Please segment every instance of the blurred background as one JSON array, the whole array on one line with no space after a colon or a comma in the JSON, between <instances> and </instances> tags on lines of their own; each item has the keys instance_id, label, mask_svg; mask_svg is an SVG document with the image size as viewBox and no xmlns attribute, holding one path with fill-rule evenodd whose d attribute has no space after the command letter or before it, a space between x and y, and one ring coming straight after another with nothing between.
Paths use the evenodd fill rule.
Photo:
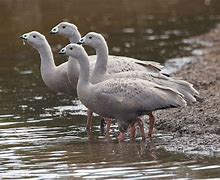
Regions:
<instances>
[{"instance_id":1,"label":"blurred background","mask_svg":"<svg viewBox=\"0 0 220 180\"><path fill-rule=\"evenodd\" d=\"M88 137L85 130L85 108L78 101L76 97L68 97L51 91L43 83L39 72L40 60L38 52L27 44L24 46L19 38L21 34L34 30L38 31L45 35L53 49L55 61L57 65L67 60L58 54L59 49L67 44L68 40L63 37L50 35L49 30L63 20L76 24L82 35L90 31L101 32L105 37L109 47L110 54L127 56L143 60L152 60L162 63L171 58L190 56L194 50L202 47L202 43L186 41L186 39L206 32L217 24L220 20L220 1L216 0L104 0L39 0L35 1L27 0L0 0L0 7L0 101L0 172L3 178L14 174L21 178L25 176L30 177L35 173L35 177L41 177L42 173L49 174L54 173L54 177L58 177L59 172L66 174L73 171L73 164L95 162L107 162L114 165L118 158L123 162L128 163L134 159L128 158L132 155L139 161L155 160L155 167L165 158L165 162L174 162L183 156L174 156L170 154L166 157L160 152L154 152L148 157L142 147L138 147L138 151L133 152L134 147L125 147L126 153L121 157L111 158L115 151L122 151L122 147L115 144L108 146L108 151L96 141L96 148L90 143L88 153ZM99 121L95 118L95 128L94 133L95 139L100 139ZM179 178L186 172L167 170L168 174L177 174ZM66 152L75 152L75 143L78 147L77 151L81 156ZM50 164L48 157L54 158L58 163ZM71 145L57 147L57 143L69 144L75 142ZM97 150L101 150L99 158L94 155ZM66 171L62 171L58 164L64 165ZM94 54L94 50L87 48L89 54ZM141 167L130 165L139 171ZM37 162L42 164L38 166L33 165ZM137 154L142 153L143 157ZM117 130L113 137L117 135ZM106 158L106 153L110 158ZM77 162L73 161L77 157ZM82 177L79 172L78 177Z\"/></svg>"}]
</instances>

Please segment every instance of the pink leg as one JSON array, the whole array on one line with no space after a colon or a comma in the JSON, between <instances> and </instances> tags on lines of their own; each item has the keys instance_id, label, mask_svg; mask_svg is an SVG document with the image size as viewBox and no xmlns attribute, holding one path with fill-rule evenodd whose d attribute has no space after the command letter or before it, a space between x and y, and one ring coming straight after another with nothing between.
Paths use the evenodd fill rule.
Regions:
<instances>
[{"instance_id":1,"label":"pink leg","mask_svg":"<svg viewBox=\"0 0 220 180\"><path fill-rule=\"evenodd\" d=\"M135 124L134 122L131 126L130 124L130 136L131 142L135 142L135 138L136 130Z\"/></svg>"},{"instance_id":2,"label":"pink leg","mask_svg":"<svg viewBox=\"0 0 220 180\"><path fill-rule=\"evenodd\" d=\"M152 115L152 111L149 115L149 127L148 138L152 138L153 130L155 123L155 118L153 114Z\"/></svg>"},{"instance_id":3,"label":"pink leg","mask_svg":"<svg viewBox=\"0 0 220 180\"><path fill-rule=\"evenodd\" d=\"M136 129L135 124L138 124L139 128L140 128L142 140L145 141L145 135L144 126L142 120L139 118L137 118L135 123L132 125L130 125L130 129L131 139L133 142L135 138Z\"/></svg>"},{"instance_id":4,"label":"pink leg","mask_svg":"<svg viewBox=\"0 0 220 180\"><path fill-rule=\"evenodd\" d=\"M139 118L137 118L137 122L141 132L142 141L145 141L145 133L143 121Z\"/></svg>"},{"instance_id":5,"label":"pink leg","mask_svg":"<svg viewBox=\"0 0 220 180\"><path fill-rule=\"evenodd\" d=\"M92 129L92 125L93 113L91 110L87 109L87 122L86 126L87 130L91 130Z\"/></svg>"},{"instance_id":6,"label":"pink leg","mask_svg":"<svg viewBox=\"0 0 220 180\"><path fill-rule=\"evenodd\" d=\"M123 142L125 138L125 133L120 132L119 136L117 137L119 141L119 142Z\"/></svg>"},{"instance_id":7,"label":"pink leg","mask_svg":"<svg viewBox=\"0 0 220 180\"><path fill-rule=\"evenodd\" d=\"M110 118L104 118L107 124L106 131L106 133L109 133L112 122L112 119Z\"/></svg>"}]
</instances>

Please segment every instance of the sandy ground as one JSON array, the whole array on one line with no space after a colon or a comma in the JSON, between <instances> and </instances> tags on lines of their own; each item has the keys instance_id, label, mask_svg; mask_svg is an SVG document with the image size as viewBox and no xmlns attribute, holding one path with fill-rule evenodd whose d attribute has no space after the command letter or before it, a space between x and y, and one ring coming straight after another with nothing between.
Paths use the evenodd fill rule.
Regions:
<instances>
[{"instance_id":1,"label":"sandy ground","mask_svg":"<svg viewBox=\"0 0 220 180\"><path fill-rule=\"evenodd\" d=\"M174 109L159 111L155 113L157 118L156 127L156 133L170 133L174 136L171 138L164 138L164 141L160 147L173 151L179 151L187 153L215 155L220 156L220 24L217 27L206 34L192 38L195 40L206 42L212 45L203 49L203 54L200 59L200 60L188 67L183 68L183 70L174 75L180 77L195 85L194 86L199 92L204 101L181 109Z\"/></svg>"}]
</instances>

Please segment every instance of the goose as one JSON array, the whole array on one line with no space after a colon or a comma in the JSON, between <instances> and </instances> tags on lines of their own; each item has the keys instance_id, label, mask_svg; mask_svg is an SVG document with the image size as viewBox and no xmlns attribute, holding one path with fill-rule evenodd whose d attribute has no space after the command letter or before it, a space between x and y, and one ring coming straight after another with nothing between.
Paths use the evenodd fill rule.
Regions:
<instances>
[{"instance_id":1,"label":"goose","mask_svg":"<svg viewBox=\"0 0 220 180\"><path fill-rule=\"evenodd\" d=\"M47 40L44 35L36 31L31 31L20 36L21 39L31 45L33 48L37 50L40 55L41 62L40 69L42 78L45 84L52 90L58 92L60 92L67 95L74 95L74 92L76 92L76 90L71 84L68 79L67 70L67 62L63 63L58 66L56 66L54 60L52 51L50 46Z\"/></svg>"},{"instance_id":2,"label":"goose","mask_svg":"<svg viewBox=\"0 0 220 180\"><path fill-rule=\"evenodd\" d=\"M110 75L111 74L128 71L140 71L155 72L159 72L164 67L159 63L151 61L142 61L132 58L128 57L118 56L109 55L108 58L109 60L107 66L107 71ZM64 36L64 37L68 38L71 43L76 43L80 40L81 36L76 25L73 24L68 22L62 22L57 25L51 29L50 34L55 34ZM78 61L71 57L68 61L68 77L74 88L75 86L76 88L76 79L78 79L79 70L79 66L77 62ZM102 58L103 54L101 53L97 53L97 57L96 55L89 56L90 62L90 74L94 68L96 63L96 59L101 58ZM87 112L87 126L86 124L87 129L91 129L92 127L92 117L93 113L92 111L88 109ZM109 126L109 122L107 122L107 126Z\"/></svg>"},{"instance_id":3,"label":"goose","mask_svg":"<svg viewBox=\"0 0 220 180\"><path fill-rule=\"evenodd\" d=\"M183 80L174 79L170 77L168 77L160 73L149 72L143 71L132 71L109 74L107 73L108 55L108 47L106 42L104 38L101 34L93 32L89 32L83 37L82 37L78 43L79 44L87 45L95 49L97 53L102 53L102 58L97 58L96 64L90 77L90 82L95 83L97 83L106 80L110 78L136 78L145 80L153 82L159 85L160 85L172 88L184 95L184 100L189 104L195 103L199 94L197 90L193 88L193 85ZM148 137L152 136L153 129L155 121L155 118L151 112L149 115L150 124L149 122L149 128Z\"/></svg>"},{"instance_id":4,"label":"goose","mask_svg":"<svg viewBox=\"0 0 220 180\"><path fill-rule=\"evenodd\" d=\"M79 78L77 86L77 94L79 99L85 106L101 116L116 119L120 133L118 137L119 140L124 139L124 134L127 129L129 125L133 125L137 121L141 115L150 114L154 111L161 109L163 109L186 106L187 102L183 99L183 95L174 89L159 85L158 84L140 79L116 78L111 78L100 82L93 85L90 81L89 59L87 54L82 46L75 44L70 44L60 50L59 54L64 54L72 57L78 60L80 67L80 71Z\"/></svg>"}]
</instances>

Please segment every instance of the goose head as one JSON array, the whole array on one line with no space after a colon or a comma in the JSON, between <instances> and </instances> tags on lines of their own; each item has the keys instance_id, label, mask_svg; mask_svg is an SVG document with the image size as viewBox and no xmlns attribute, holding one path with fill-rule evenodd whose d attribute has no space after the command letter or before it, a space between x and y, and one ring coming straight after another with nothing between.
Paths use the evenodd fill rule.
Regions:
<instances>
[{"instance_id":1,"label":"goose head","mask_svg":"<svg viewBox=\"0 0 220 180\"><path fill-rule=\"evenodd\" d=\"M93 48L97 48L104 45L102 44L105 43L105 39L104 38L101 34L93 32L89 32L89 33L85 35L85 36L81 38L77 44L80 44L87 45Z\"/></svg>"},{"instance_id":2,"label":"goose head","mask_svg":"<svg viewBox=\"0 0 220 180\"><path fill-rule=\"evenodd\" d=\"M60 50L59 53L60 54L70 56L77 59L81 59L82 56L86 55L86 53L83 47L77 44L72 43L70 44L69 44L65 47Z\"/></svg>"},{"instance_id":3,"label":"goose head","mask_svg":"<svg viewBox=\"0 0 220 180\"><path fill-rule=\"evenodd\" d=\"M78 34L79 34L77 26L75 26L75 25L68 22L62 22L60 23L51 29L50 34L56 34L64 36L68 38L72 38L76 36L77 36L78 40L77 41L79 40L80 37L78 38Z\"/></svg>"},{"instance_id":4,"label":"goose head","mask_svg":"<svg viewBox=\"0 0 220 180\"><path fill-rule=\"evenodd\" d=\"M45 45L47 42L45 36L40 33L36 31L31 31L33 32L26 33L20 36L21 39L25 42L29 43L33 48L38 49Z\"/></svg>"}]
</instances>

